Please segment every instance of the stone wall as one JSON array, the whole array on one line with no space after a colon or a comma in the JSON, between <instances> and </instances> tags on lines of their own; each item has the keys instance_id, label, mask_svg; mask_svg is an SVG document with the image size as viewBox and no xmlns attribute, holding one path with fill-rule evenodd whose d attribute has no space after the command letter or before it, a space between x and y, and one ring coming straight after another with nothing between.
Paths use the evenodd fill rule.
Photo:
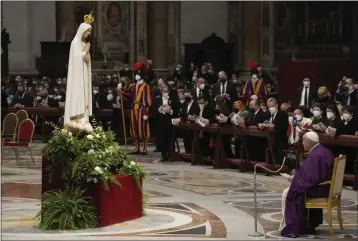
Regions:
<instances>
[{"instance_id":1,"label":"stone wall","mask_svg":"<svg viewBox=\"0 0 358 241\"><path fill-rule=\"evenodd\" d=\"M196 2L183 1L181 4L181 8L180 10L181 14L180 18L181 32L181 55L184 56L184 48L183 43L199 43L205 38L211 35L211 33L216 33L216 35L222 38L226 43L228 38L228 2L225 1L209 2L200 1Z\"/></svg>"},{"instance_id":2,"label":"stone wall","mask_svg":"<svg viewBox=\"0 0 358 241\"><path fill-rule=\"evenodd\" d=\"M9 46L9 66L10 74L15 74L19 73L28 74L32 74L36 73L35 66L35 56L39 57L41 54L41 49L40 42L45 41L56 41L56 10L54 1L45 2L43 1L2 1L3 13L3 27L7 29L10 35L10 39L12 42Z\"/></svg>"}]
</instances>

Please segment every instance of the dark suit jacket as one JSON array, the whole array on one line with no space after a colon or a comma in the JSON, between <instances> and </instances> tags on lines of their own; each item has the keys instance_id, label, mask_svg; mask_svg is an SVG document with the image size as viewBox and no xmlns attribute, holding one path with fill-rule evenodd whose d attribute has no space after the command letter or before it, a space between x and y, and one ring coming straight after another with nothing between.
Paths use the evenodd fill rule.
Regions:
<instances>
[{"instance_id":1,"label":"dark suit jacket","mask_svg":"<svg viewBox=\"0 0 358 241\"><path fill-rule=\"evenodd\" d=\"M98 94L92 96L92 106L94 110L96 107L96 102L98 103L99 107L99 109L112 109L113 107L113 105L107 99L107 98L106 94L102 93L98 93Z\"/></svg>"},{"instance_id":2,"label":"dark suit jacket","mask_svg":"<svg viewBox=\"0 0 358 241\"><path fill-rule=\"evenodd\" d=\"M202 118L207 119L208 119L210 124L214 123L215 122L215 118L214 109L211 103L208 103L204 108L202 114ZM199 113L200 115L200 112Z\"/></svg>"},{"instance_id":3,"label":"dark suit jacket","mask_svg":"<svg viewBox=\"0 0 358 241\"><path fill-rule=\"evenodd\" d=\"M238 99L238 95L236 91L236 86L232 82L228 81L226 87L226 92L230 97L230 99L225 101L228 108L230 111L231 112L232 107L232 103L236 101ZM221 93L221 82L218 82L213 86L212 93L211 97L212 95L213 100L215 100L215 97L219 95L220 97Z\"/></svg>"},{"instance_id":4,"label":"dark suit jacket","mask_svg":"<svg viewBox=\"0 0 358 241\"><path fill-rule=\"evenodd\" d=\"M209 90L205 88L204 90L201 90L203 97L204 95L205 100L211 101L209 100L211 100L211 96ZM195 86L195 88L191 90L191 94L192 94L194 100L197 100L198 96L197 95L197 89Z\"/></svg>"},{"instance_id":5,"label":"dark suit jacket","mask_svg":"<svg viewBox=\"0 0 358 241\"><path fill-rule=\"evenodd\" d=\"M183 105L182 112L181 110L180 116L181 120L186 121L189 115L194 115L199 116L200 112L200 110L199 106L196 101L194 101L191 106L188 113L188 110L187 112L188 103L185 102Z\"/></svg>"},{"instance_id":6,"label":"dark suit jacket","mask_svg":"<svg viewBox=\"0 0 358 241\"><path fill-rule=\"evenodd\" d=\"M271 122L273 123L275 127L274 128L276 132L275 139L274 148L277 150L283 150L288 148L288 141L287 132L289 124L288 119L288 113L280 110L279 109L273 121Z\"/></svg>"},{"instance_id":7,"label":"dark suit jacket","mask_svg":"<svg viewBox=\"0 0 358 241\"><path fill-rule=\"evenodd\" d=\"M14 106L16 104L20 104L25 106L26 107L32 107L33 105L33 99L29 93L26 93L22 96L21 96L17 94L16 93L11 103L11 106Z\"/></svg>"},{"instance_id":8,"label":"dark suit jacket","mask_svg":"<svg viewBox=\"0 0 358 241\"><path fill-rule=\"evenodd\" d=\"M249 113L248 117L245 120L245 125L248 126L258 126L258 124L263 123L265 121L269 120L270 116L268 112L264 112L264 111L260 109L255 116L255 113Z\"/></svg>"},{"instance_id":9,"label":"dark suit jacket","mask_svg":"<svg viewBox=\"0 0 358 241\"><path fill-rule=\"evenodd\" d=\"M316 87L311 85L309 89L308 97L309 105L310 106L311 106L313 102L317 97L317 89ZM295 106L299 107L300 105L301 100L302 92L303 91L305 87L303 86L299 88L298 87L296 100L295 105Z\"/></svg>"},{"instance_id":10,"label":"dark suit jacket","mask_svg":"<svg viewBox=\"0 0 358 241\"><path fill-rule=\"evenodd\" d=\"M173 114L171 115L168 113L164 115L160 113L159 112L158 110L163 104L162 94L160 92L153 100L153 102L151 107L152 109L152 117L155 118L162 118L165 116L169 120L176 117L179 114L180 110L180 103L178 97L174 95L169 95L168 104L171 108L173 110Z\"/></svg>"},{"instance_id":11,"label":"dark suit jacket","mask_svg":"<svg viewBox=\"0 0 358 241\"><path fill-rule=\"evenodd\" d=\"M354 106L358 105L358 91L356 90L355 90L351 93L349 95L347 91L342 91L335 96L336 101L338 101L343 105L347 105L348 99L349 96L350 98L350 105Z\"/></svg>"},{"instance_id":12,"label":"dark suit jacket","mask_svg":"<svg viewBox=\"0 0 358 241\"><path fill-rule=\"evenodd\" d=\"M354 117L347 123L347 125L343 124L346 122L344 121L343 120L341 124L338 128L336 134L337 136L342 135L355 135L355 131L356 133L358 130L358 119Z\"/></svg>"}]
</instances>

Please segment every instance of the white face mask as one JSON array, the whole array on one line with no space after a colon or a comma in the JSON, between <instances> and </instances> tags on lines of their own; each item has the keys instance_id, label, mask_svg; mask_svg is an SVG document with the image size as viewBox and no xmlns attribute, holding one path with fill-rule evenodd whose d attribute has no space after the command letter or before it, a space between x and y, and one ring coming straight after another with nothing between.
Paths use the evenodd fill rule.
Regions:
<instances>
[{"instance_id":1,"label":"white face mask","mask_svg":"<svg viewBox=\"0 0 358 241\"><path fill-rule=\"evenodd\" d=\"M176 71L180 71L180 67L179 69L177 66Z\"/></svg>"},{"instance_id":2,"label":"white face mask","mask_svg":"<svg viewBox=\"0 0 358 241\"><path fill-rule=\"evenodd\" d=\"M168 93L163 93L162 95L163 97L168 98L169 94L168 96Z\"/></svg>"},{"instance_id":3,"label":"white face mask","mask_svg":"<svg viewBox=\"0 0 358 241\"><path fill-rule=\"evenodd\" d=\"M300 115L295 115L296 118L298 122L302 121L302 116Z\"/></svg>"},{"instance_id":4,"label":"white face mask","mask_svg":"<svg viewBox=\"0 0 358 241\"><path fill-rule=\"evenodd\" d=\"M96 94L100 91L97 90L93 90L93 93Z\"/></svg>"},{"instance_id":5,"label":"white face mask","mask_svg":"<svg viewBox=\"0 0 358 241\"><path fill-rule=\"evenodd\" d=\"M47 97L52 98L54 97L54 95L50 95Z\"/></svg>"},{"instance_id":6,"label":"white face mask","mask_svg":"<svg viewBox=\"0 0 358 241\"><path fill-rule=\"evenodd\" d=\"M306 87L310 85L310 82L308 81L303 81L303 85Z\"/></svg>"},{"instance_id":7,"label":"white face mask","mask_svg":"<svg viewBox=\"0 0 358 241\"><path fill-rule=\"evenodd\" d=\"M269 110L271 114L274 114L276 112L277 108L275 107L270 107Z\"/></svg>"},{"instance_id":8,"label":"white face mask","mask_svg":"<svg viewBox=\"0 0 358 241\"><path fill-rule=\"evenodd\" d=\"M180 102L182 104L186 101L181 99Z\"/></svg>"},{"instance_id":9,"label":"white face mask","mask_svg":"<svg viewBox=\"0 0 358 241\"><path fill-rule=\"evenodd\" d=\"M206 104L199 104L200 110L204 110L203 109L205 105Z\"/></svg>"},{"instance_id":10,"label":"white face mask","mask_svg":"<svg viewBox=\"0 0 358 241\"><path fill-rule=\"evenodd\" d=\"M59 100L63 99L62 98L62 97L63 96L59 95L55 97Z\"/></svg>"},{"instance_id":11,"label":"white face mask","mask_svg":"<svg viewBox=\"0 0 358 241\"><path fill-rule=\"evenodd\" d=\"M138 81L142 78L141 77L140 75L135 75L135 80Z\"/></svg>"},{"instance_id":12,"label":"white face mask","mask_svg":"<svg viewBox=\"0 0 358 241\"><path fill-rule=\"evenodd\" d=\"M334 117L334 116L333 112L327 112L327 118L330 119Z\"/></svg>"},{"instance_id":13,"label":"white face mask","mask_svg":"<svg viewBox=\"0 0 358 241\"><path fill-rule=\"evenodd\" d=\"M253 74L252 77L253 80L257 80L257 75L255 74Z\"/></svg>"},{"instance_id":14,"label":"white face mask","mask_svg":"<svg viewBox=\"0 0 358 241\"><path fill-rule=\"evenodd\" d=\"M314 117L321 117L321 111L315 110L313 112Z\"/></svg>"},{"instance_id":15,"label":"white face mask","mask_svg":"<svg viewBox=\"0 0 358 241\"><path fill-rule=\"evenodd\" d=\"M200 90L203 90L205 88L205 84L200 84L199 87Z\"/></svg>"},{"instance_id":16,"label":"white face mask","mask_svg":"<svg viewBox=\"0 0 358 241\"><path fill-rule=\"evenodd\" d=\"M237 83L239 81L237 79L233 79L232 81L233 83Z\"/></svg>"},{"instance_id":17,"label":"white face mask","mask_svg":"<svg viewBox=\"0 0 358 241\"><path fill-rule=\"evenodd\" d=\"M107 99L108 101L112 101L113 100L113 96L114 95L111 94L107 95Z\"/></svg>"},{"instance_id":18,"label":"white face mask","mask_svg":"<svg viewBox=\"0 0 358 241\"><path fill-rule=\"evenodd\" d=\"M346 121L348 121L351 117L351 115L347 113L344 113L343 115L343 119Z\"/></svg>"},{"instance_id":19,"label":"white face mask","mask_svg":"<svg viewBox=\"0 0 358 241\"><path fill-rule=\"evenodd\" d=\"M108 93L113 93L113 90L108 90Z\"/></svg>"}]
</instances>

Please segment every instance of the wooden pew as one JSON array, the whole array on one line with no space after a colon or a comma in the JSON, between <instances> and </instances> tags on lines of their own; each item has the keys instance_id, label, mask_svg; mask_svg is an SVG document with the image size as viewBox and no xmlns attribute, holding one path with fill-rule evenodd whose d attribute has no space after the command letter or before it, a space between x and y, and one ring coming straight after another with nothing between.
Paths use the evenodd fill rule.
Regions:
<instances>
[{"instance_id":1,"label":"wooden pew","mask_svg":"<svg viewBox=\"0 0 358 241\"><path fill-rule=\"evenodd\" d=\"M276 162L273 151L273 147L275 136L275 131L272 129L261 130L254 126L247 127L237 126L230 124L223 124L219 130L220 140L219 144L222 145L222 141L221 134L231 134L242 137L248 136L257 137L263 137L268 139L268 146L266 150L265 157L265 162L261 164L268 168L273 169L276 167ZM241 172L245 171L246 167L249 163L248 164L248 160L244 160L243 155L244 144L242 144L240 155L240 170ZM224 155L221 160L223 162L228 162ZM273 161L273 163L269 165L270 155ZM253 162L252 164L257 164L257 162Z\"/></svg>"}]
</instances>

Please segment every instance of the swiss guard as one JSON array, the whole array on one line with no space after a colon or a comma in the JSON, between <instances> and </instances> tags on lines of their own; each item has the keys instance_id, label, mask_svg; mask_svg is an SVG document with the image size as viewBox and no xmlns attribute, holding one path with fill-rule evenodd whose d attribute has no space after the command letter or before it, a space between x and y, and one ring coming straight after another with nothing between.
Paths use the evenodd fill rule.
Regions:
<instances>
[{"instance_id":1,"label":"swiss guard","mask_svg":"<svg viewBox=\"0 0 358 241\"><path fill-rule=\"evenodd\" d=\"M147 155L147 142L150 135L149 120L148 121L149 113L149 109L152 105L151 90L150 86L145 81L148 70L148 64L145 62L138 62L134 64L135 82L131 88L132 92L132 96L133 100L131 114L131 127L130 132L131 136L135 139L135 148L132 152L132 154L138 154ZM142 142L142 150L140 145Z\"/></svg>"},{"instance_id":2,"label":"swiss guard","mask_svg":"<svg viewBox=\"0 0 358 241\"><path fill-rule=\"evenodd\" d=\"M257 99L262 100L266 99L267 94L267 90L263 79L259 78L258 72L257 67L258 69L258 65L255 61L251 61L250 65L251 73L251 78L246 82L244 87L243 89L243 93L244 97L248 100L252 100Z\"/></svg>"}]
</instances>

